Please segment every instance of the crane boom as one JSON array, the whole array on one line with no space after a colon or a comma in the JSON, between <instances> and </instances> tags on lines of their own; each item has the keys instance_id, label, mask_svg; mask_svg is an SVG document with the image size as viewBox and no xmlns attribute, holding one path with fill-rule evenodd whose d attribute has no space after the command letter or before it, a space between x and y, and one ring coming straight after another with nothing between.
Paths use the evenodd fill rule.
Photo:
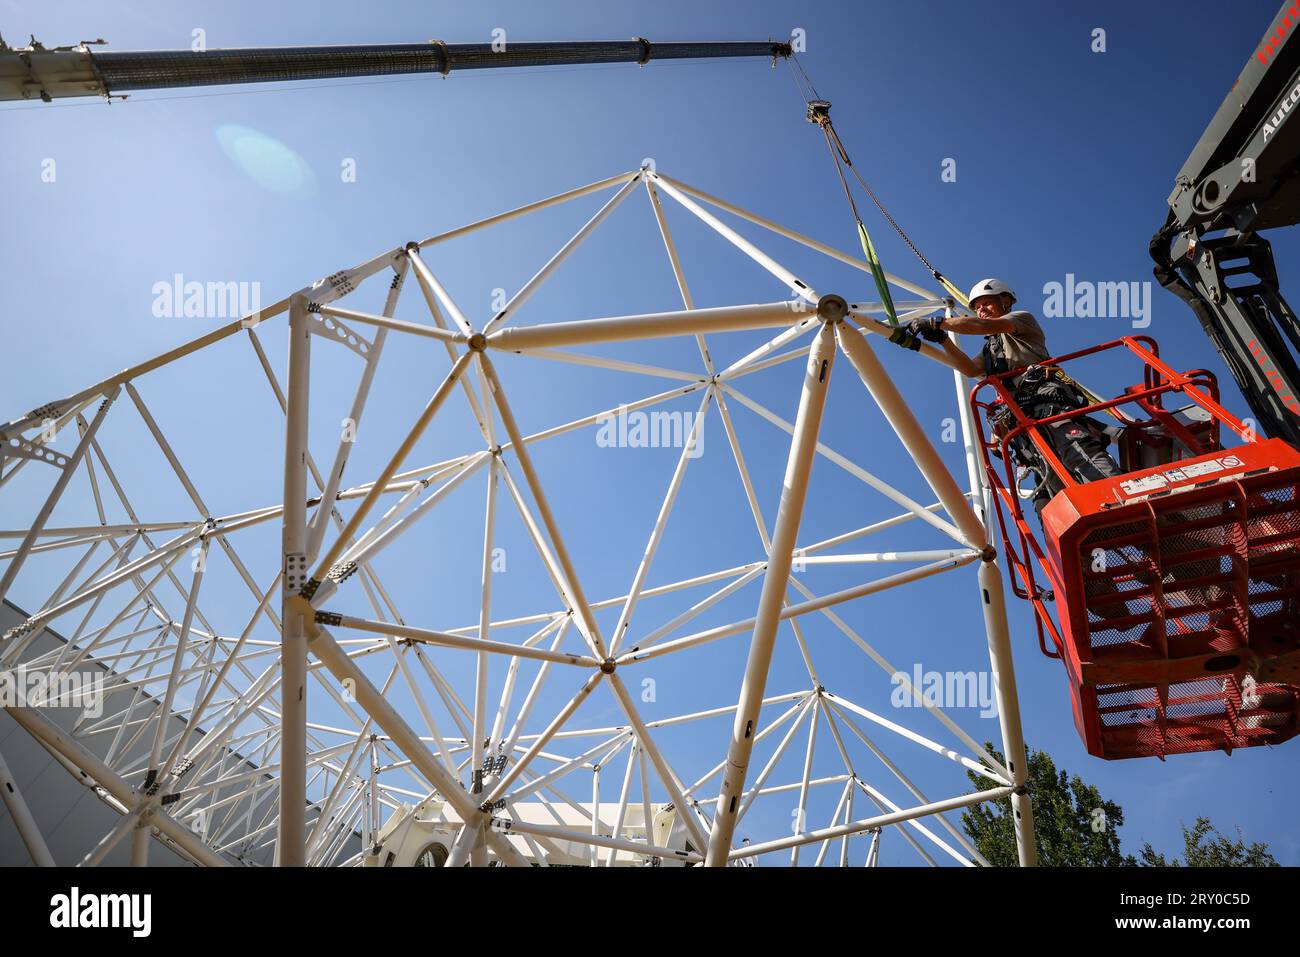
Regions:
<instances>
[{"instance_id":1,"label":"crane boom","mask_svg":"<svg viewBox=\"0 0 1300 957\"><path fill-rule=\"evenodd\" d=\"M247 48L239 49L95 52L90 47L103 41L84 41L76 46L47 48L34 40L22 50L0 43L0 101L113 95L149 89L406 74L446 74L461 70L610 63L646 64L651 61L711 58L785 58L791 54L791 44L766 41L653 42L638 38L621 41L587 41L480 43L423 43Z\"/></svg>"},{"instance_id":2,"label":"crane boom","mask_svg":"<svg viewBox=\"0 0 1300 957\"><path fill-rule=\"evenodd\" d=\"M1300 106L1300 3L1286 0L1179 173L1168 201L1170 213L1150 244L1157 280L1189 305L1228 366L1264 432L1300 448L1300 323L1281 294L1271 246L1258 231L1300 223L1300 123L1292 119Z\"/></svg>"}]
</instances>

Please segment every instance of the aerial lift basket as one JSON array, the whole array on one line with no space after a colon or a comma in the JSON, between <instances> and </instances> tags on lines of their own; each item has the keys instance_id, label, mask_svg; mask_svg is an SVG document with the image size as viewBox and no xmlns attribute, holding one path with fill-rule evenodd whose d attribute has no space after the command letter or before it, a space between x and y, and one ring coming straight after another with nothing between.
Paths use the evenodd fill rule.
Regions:
<instances>
[{"instance_id":1,"label":"aerial lift basket","mask_svg":"<svg viewBox=\"0 0 1300 957\"><path fill-rule=\"evenodd\" d=\"M1037 421L1024 413L998 375L983 381L972 394L986 469L1017 594L1034 604L1043 652L1062 659L1069 677L1075 724L1090 753L1105 758L1141 757L1282 743L1300 730L1300 454L1280 439L1261 439L1219 405L1215 381L1208 372L1175 373L1160 360L1154 340L1134 336L1049 361L1049 367L1106 349L1125 347L1144 361L1144 383L1115 398ZM1098 414L1117 417L1122 475L1081 484L1067 473L1041 431L1044 424ZM1064 486L1041 511L1042 544L1025 521L1013 466L1012 445L1020 435L1027 438ZM991 414L1000 406L1011 414L1014 425L987 439L979 413ZM1218 441L1222 426L1239 435L1244 444L1225 450ZM1178 410L1164 408L1170 396L1191 401ZM1120 414L1120 407L1139 409L1137 417ZM1054 600L1055 622L1046 604ZM1042 639L1050 634L1055 653Z\"/></svg>"}]
</instances>

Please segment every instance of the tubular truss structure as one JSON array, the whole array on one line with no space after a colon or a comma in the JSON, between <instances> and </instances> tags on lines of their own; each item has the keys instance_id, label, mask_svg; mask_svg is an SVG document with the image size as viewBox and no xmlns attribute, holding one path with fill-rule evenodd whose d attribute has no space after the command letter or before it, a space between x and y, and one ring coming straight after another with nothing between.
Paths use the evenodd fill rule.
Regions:
<instances>
[{"instance_id":1,"label":"tubular truss structure","mask_svg":"<svg viewBox=\"0 0 1300 957\"><path fill-rule=\"evenodd\" d=\"M589 864L877 863L882 833L898 836L926 862L987 863L947 815L968 805L1011 797L1022 865L1035 861L1026 767L999 570L987 536L964 381L953 372L968 466L964 491L946 468L865 336L883 331L881 304L820 294L723 220L734 216L869 274L867 264L645 167L384 253L193 341L2 426L1 487L21 472L53 474L27 527L2 531L0 596L37 579L35 565L61 561L52 592L24 588L26 615L0 641L0 666L60 675L93 665L107 674L102 712L59 722L50 700L7 707L16 721L123 816L83 862L95 864L130 833L135 863L147 863L151 835L198 864L380 865L399 826L434 813L452 833L446 864L547 865L574 858ZM595 426L611 409L524 434L497 360L518 352L544 369L560 362L667 380L671 387L621 407L641 411L690 395L699 407L625 593L597 599L585 589L537 458L550 439ZM818 620L860 649L885 688L902 675L836 608L975 564L1001 729L1004 764L903 676L904 688L945 730L939 741L840 693L833 676L818 674L805 630ZM204 475L189 472L136 386L149 373L234 337L244 337L284 416L284 501L217 515L204 503ZM529 325L514 322L527 300L621 203L642 190L648 199L682 300L681 311ZM312 384L312 336L352 352L360 370L347 421L361 423L382 353L423 340L445 361L432 394L364 481L343 477L356 435L346 435L319 461L309 449L309 411L339 390ZM475 621L408 625L374 560L473 477L484 484L483 542L460 549L482 574ZM597 212L485 324L472 323L434 273L432 247L508 220L599 192L609 195ZM651 573L707 415L720 420L755 529L752 561L651 586ZM818 440L832 370L846 359L904 446L928 489L918 500ZM662 206L665 195L774 277L794 298L752 305L696 309ZM193 508L166 521L142 520L100 438L106 417L137 416ZM749 635L744 672L711 672L712 700L674 717L646 716L640 685L649 663L700 655L706 645ZM801 545L800 526L814 461L830 462L893 504L890 518ZM494 527L505 509L515 510L557 599L531 616L493 618ZM776 480L751 475L732 416L740 406L790 435L784 479L772 524L759 505ZM701 365L692 372L572 351L568 347L693 336ZM479 432L477 448L425 465L409 459L431 423L465 401ZM745 393L744 376L803 360L797 416L792 424ZM947 540L943 549L844 553L834 547L915 521ZM894 563L902 570L818 595L805 582L809 568ZM202 599L210 552L243 595L221 595L223 615L241 598L240 628L223 631ZM808 671L803 691L767 692L778 632L788 634ZM954 786L943 798L924 794L889 750L948 767ZM765 328L772 336L722 369L708 338ZM48 864L51 854L18 791L5 796L34 861ZM245 563L240 544L280 522L283 561ZM937 294L890 275L910 299L896 303L904 319L946 307ZM289 333L287 372L279 376L258 337L283 316ZM728 749L700 774L681 744L725 740L724 721L733 723ZM580 707L604 684L618 720L597 727L579 722ZM392 280L380 313L348 307L354 289ZM66 499L86 491L99 521L60 525ZM396 319L398 298L414 278L428 321ZM701 628L704 614L747 596L751 615ZM771 828L754 809L794 801L794 827ZM777 768L802 734L802 775L781 782ZM692 603L671 618L651 616L654 600L684 593ZM806 823L817 791L839 795L825 823ZM837 755L843 771L818 777L813 772L816 748ZM966 771L991 785L970 793Z\"/></svg>"}]
</instances>

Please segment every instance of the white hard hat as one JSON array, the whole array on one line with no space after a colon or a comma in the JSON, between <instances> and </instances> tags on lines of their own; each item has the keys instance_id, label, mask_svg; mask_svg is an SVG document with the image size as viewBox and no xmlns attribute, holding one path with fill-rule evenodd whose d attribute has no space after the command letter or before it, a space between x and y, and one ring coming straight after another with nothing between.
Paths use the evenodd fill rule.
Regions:
<instances>
[{"instance_id":1,"label":"white hard hat","mask_svg":"<svg viewBox=\"0 0 1300 957\"><path fill-rule=\"evenodd\" d=\"M973 303L978 298L990 295L1009 294L1013 305L1016 300L1015 294L1004 281L994 278L988 278L977 283L972 287L968 296L968 301Z\"/></svg>"}]
</instances>

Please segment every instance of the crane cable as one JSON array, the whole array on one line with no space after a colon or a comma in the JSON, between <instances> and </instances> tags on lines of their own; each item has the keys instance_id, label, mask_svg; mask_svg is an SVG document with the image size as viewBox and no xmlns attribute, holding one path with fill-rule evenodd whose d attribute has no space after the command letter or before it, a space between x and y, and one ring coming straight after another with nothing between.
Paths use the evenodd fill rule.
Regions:
<instances>
[{"instance_id":1,"label":"crane cable","mask_svg":"<svg viewBox=\"0 0 1300 957\"><path fill-rule=\"evenodd\" d=\"M820 96L795 53L789 57L799 74L791 73L800 95L807 105L807 119L822 130L835 165L836 171L854 217L865 257L873 275L891 326L898 327L897 315L884 272L869 235L862 221L843 171L847 167L885 219L937 282L966 309L971 309L968 298L930 262L888 212L852 162L830 119L829 112L831 104ZM1070 376L1057 366L1053 366L1054 375L1075 387L1095 405L1103 401L1099 395ZM1107 410L1112 417L1128 425L1128 417L1112 408Z\"/></svg>"},{"instance_id":2,"label":"crane cable","mask_svg":"<svg viewBox=\"0 0 1300 957\"><path fill-rule=\"evenodd\" d=\"M938 283L963 307L969 309L970 305L967 297L929 261L886 209L852 162L829 117L830 102L820 97L798 58L796 53L789 58L799 73L790 73L807 107L807 119L822 130L855 221L863 249L892 325L897 325L897 318L884 274L872 242L859 214L843 172L846 166L888 223Z\"/></svg>"}]
</instances>

